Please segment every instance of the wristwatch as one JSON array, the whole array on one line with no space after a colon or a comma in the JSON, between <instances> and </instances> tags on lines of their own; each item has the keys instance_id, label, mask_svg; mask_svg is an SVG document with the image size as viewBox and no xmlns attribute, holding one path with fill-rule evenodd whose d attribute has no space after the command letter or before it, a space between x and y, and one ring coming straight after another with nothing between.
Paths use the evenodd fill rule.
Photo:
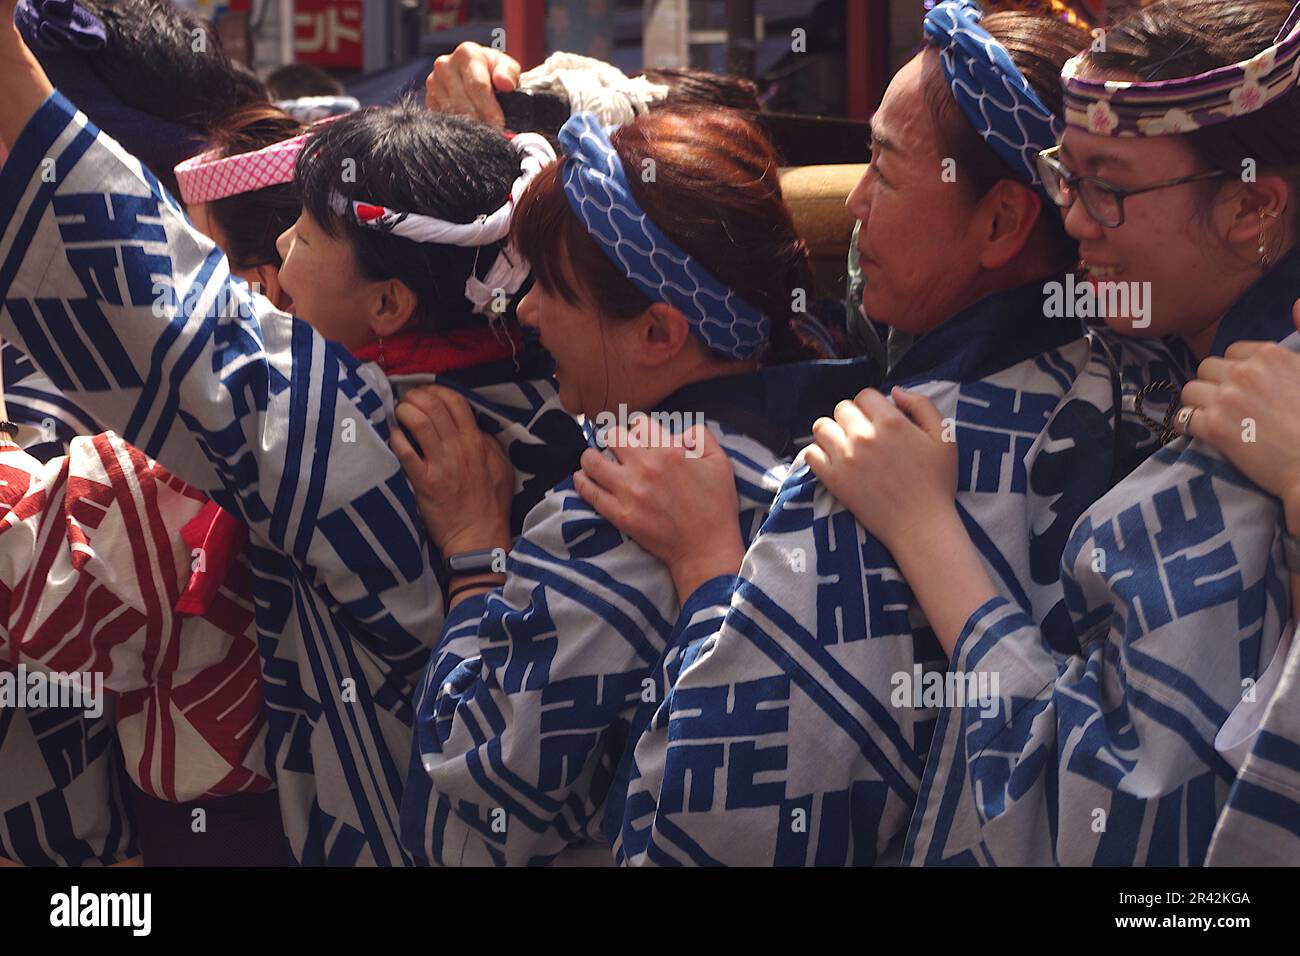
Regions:
<instances>
[{"instance_id":1,"label":"wristwatch","mask_svg":"<svg viewBox=\"0 0 1300 956\"><path fill-rule=\"evenodd\" d=\"M457 553L446 557L444 561L444 569L447 575L452 577L480 573L505 573L502 568L495 566L506 553L506 548L487 548Z\"/></svg>"}]
</instances>

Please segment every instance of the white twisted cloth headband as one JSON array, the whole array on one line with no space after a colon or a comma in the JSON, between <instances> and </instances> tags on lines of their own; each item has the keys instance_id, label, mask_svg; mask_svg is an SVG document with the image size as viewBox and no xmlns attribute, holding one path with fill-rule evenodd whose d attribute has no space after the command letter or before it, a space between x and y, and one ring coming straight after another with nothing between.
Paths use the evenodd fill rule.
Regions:
<instances>
[{"instance_id":1,"label":"white twisted cloth headband","mask_svg":"<svg viewBox=\"0 0 1300 956\"><path fill-rule=\"evenodd\" d=\"M361 200L351 200L336 192L331 195L331 207L336 214L350 217L361 227L391 234L414 242L472 247L481 247L504 239L508 234L514 206L531 180L556 157L555 151L543 136L533 133L515 135L510 143L520 155L521 173L513 184L507 201L493 213L481 215L470 223L455 223L420 214L402 212ZM466 281L465 296L475 306L474 311L481 314L490 311L498 289L510 295L517 291L529 274L529 267L511 246L502 249L485 277L481 281L472 273Z\"/></svg>"}]
</instances>

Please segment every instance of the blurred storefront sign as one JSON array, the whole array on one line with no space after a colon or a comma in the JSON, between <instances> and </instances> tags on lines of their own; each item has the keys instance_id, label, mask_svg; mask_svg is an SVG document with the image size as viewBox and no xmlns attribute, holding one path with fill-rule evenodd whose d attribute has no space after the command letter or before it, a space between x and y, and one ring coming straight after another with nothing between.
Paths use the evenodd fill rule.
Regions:
<instances>
[{"instance_id":1,"label":"blurred storefront sign","mask_svg":"<svg viewBox=\"0 0 1300 956\"><path fill-rule=\"evenodd\" d=\"M424 26L425 32L432 32L454 28L462 25L466 22L467 14L467 6L464 0L428 0Z\"/></svg>"},{"instance_id":2,"label":"blurred storefront sign","mask_svg":"<svg viewBox=\"0 0 1300 956\"><path fill-rule=\"evenodd\" d=\"M363 69L365 65L365 5L363 0L295 0L293 18L295 59L299 62L337 69Z\"/></svg>"}]
</instances>

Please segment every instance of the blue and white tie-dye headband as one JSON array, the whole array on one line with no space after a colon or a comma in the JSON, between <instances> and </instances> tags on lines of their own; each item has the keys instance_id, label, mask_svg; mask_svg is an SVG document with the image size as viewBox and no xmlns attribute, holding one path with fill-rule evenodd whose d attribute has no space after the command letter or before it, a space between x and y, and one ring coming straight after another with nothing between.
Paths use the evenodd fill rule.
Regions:
<instances>
[{"instance_id":1,"label":"blue and white tie-dye headband","mask_svg":"<svg viewBox=\"0 0 1300 956\"><path fill-rule=\"evenodd\" d=\"M622 162L612 145L608 133L592 113L582 112L572 115L560 131L559 138L566 155L562 185L568 202L598 246L622 273L649 299L673 305L687 318L694 333L714 351L738 360L756 357L767 343L769 322L764 314L740 297L673 242L641 210L632 195Z\"/></svg>"},{"instance_id":2,"label":"blue and white tie-dye headband","mask_svg":"<svg viewBox=\"0 0 1300 956\"><path fill-rule=\"evenodd\" d=\"M939 49L944 73L958 105L984 141L1009 165L1019 178L1041 187L1036 158L1040 151L1055 146L1065 129L1061 121L1050 112L1018 69L1006 49L978 24L985 12L972 0L944 0L927 14L923 23L927 42Z\"/></svg>"}]
</instances>

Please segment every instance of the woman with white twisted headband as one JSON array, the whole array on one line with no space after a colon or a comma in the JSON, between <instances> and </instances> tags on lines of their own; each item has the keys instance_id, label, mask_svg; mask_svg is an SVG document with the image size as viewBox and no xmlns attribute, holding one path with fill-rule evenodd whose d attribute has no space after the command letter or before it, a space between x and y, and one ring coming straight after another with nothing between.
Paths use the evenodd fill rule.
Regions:
<instances>
[{"instance_id":1,"label":"woman with white twisted headband","mask_svg":"<svg viewBox=\"0 0 1300 956\"><path fill-rule=\"evenodd\" d=\"M520 175L513 183L507 200L492 212L465 223L453 223L431 216L393 210L364 200L348 199L338 192L331 196L332 207L337 214L349 216L357 225L419 243L438 243L466 247L483 247L507 238L514 207L523 191L540 170L555 159L555 152L545 138L534 132L514 135L511 144L520 156ZM501 295L516 293L529 273L528 266L508 244L500 252L485 276L481 279L471 273L466 282L465 295L472 302L476 313L500 312Z\"/></svg>"}]
</instances>

